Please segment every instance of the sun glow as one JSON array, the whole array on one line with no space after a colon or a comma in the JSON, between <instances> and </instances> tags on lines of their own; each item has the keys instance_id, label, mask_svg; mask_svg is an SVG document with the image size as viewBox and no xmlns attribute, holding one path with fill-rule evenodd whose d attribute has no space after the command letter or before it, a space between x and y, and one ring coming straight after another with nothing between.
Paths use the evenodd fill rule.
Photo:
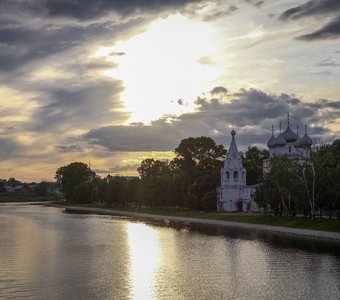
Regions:
<instances>
[{"instance_id":1,"label":"sun glow","mask_svg":"<svg viewBox=\"0 0 340 300\"><path fill-rule=\"evenodd\" d=\"M214 28L207 23L195 21L177 15L164 19L158 20L151 24L147 31L127 41L122 42L113 47L98 48L96 55L118 63L118 68L105 71L105 75L123 80L125 87L122 97L127 111L131 111L132 115L128 122L148 122L165 114L180 114L194 109L193 100L204 91L210 88L213 81L221 74L221 69L212 63L214 54L216 50L214 38ZM178 104L179 99L191 100L184 105ZM202 58L209 58L210 63L202 63Z\"/></svg>"},{"instance_id":2,"label":"sun glow","mask_svg":"<svg viewBox=\"0 0 340 300\"><path fill-rule=\"evenodd\" d=\"M156 230L144 224L132 223L127 223L127 231L130 254L130 272L131 290L130 299L152 299L153 297L155 280L154 279L160 259L159 237Z\"/></svg>"}]
</instances>

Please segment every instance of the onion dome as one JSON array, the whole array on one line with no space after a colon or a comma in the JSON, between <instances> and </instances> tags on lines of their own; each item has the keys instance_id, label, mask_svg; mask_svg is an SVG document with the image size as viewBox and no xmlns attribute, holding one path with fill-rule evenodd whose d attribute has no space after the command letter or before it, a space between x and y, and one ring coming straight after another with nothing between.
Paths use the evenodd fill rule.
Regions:
<instances>
[{"instance_id":1,"label":"onion dome","mask_svg":"<svg viewBox=\"0 0 340 300\"><path fill-rule=\"evenodd\" d=\"M302 142L301 144L302 139L298 136L297 140L295 141L294 146L296 148L298 148L302 147Z\"/></svg>"},{"instance_id":2,"label":"onion dome","mask_svg":"<svg viewBox=\"0 0 340 300\"><path fill-rule=\"evenodd\" d=\"M275 140L275 146L284 146L286 143L286 141L283 135L284 134L280 134Z\"/></svg>"},{"instance_id":3,"label":"onion dome","mask_svg":"<svg viewBox=\"0 0 340 300\"><path fill-rule=\"evenodd\" d=\"M270 139L268 140L267 144L268 148L274 148L275 146L275 142L276 140L274 136L272 135Z\"/></svg>"},{"instance_id":4,"label":"onion dome","mask_svg":"<svg viewBox=\"0 0 340 300\"><path fill-rule=\"evenodd\" d=\"M301 140L301 144L304 146L311 146L313 142L311 138L308 136L307 131L307 124L305 124L305 134Z\"/></svg>"},{"instance_id":5,"label":"onion dome","mask_svg":"<svg viewBox=\"0 0 340 300\"><path fill-rule=\"evenodd\" d=\"M284 138L287 142L295 142L298 138L298 137L290 128L289 126L282 134Z\"/></svg>"},{"instance_id":6,"label":"onion dome","mask_svg":"<svg viewBox=\"0 0 340 300\"><path fill-rule=\"evenodd\" d=\"M306 145L308 146L312 145L313 141L312 140L306 133L302 139L301 138L301 143L302 145Z\"/></svg>"},{"instance_id":7,"label":"onion dome","mask_svg":"<svg viewBox=\"0 0 340 300\"><path fill-rule=\"evenodd\" d=\"M301 140L301 145L304 146L311 146L313 142L311 138L306 134L308 133L306 133Z\"/></svg>"},{"instance_id":8,"label":"onion dome","mask_svg":"<svg viewBox=\"0 0 340 300\"><path fill-rule=\"evenodd\" d=\"M268 148L274 148L275 146L275 142L274 131L274 127L272 124L272 135L268 141L267 140L267 144Z\"/></svg>"}]
</instances>

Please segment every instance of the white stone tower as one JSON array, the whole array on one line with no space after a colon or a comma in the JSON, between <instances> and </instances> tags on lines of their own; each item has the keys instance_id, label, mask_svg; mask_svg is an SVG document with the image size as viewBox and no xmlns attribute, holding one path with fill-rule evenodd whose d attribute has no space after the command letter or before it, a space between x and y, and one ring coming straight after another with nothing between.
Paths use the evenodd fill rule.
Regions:
<instances>
[{"instance_id":1,"label":"white stone tower","mask_svg":"<svg viewBox=\"0 0 340 300\"><path fill-rule=\"evenodd\" d=\"M230 145L229 150L227 154L224 166L221 170L221 186L217 189L218 195L218 200L217 207L219 211L233 212L238 211L246 211L250 210L251 194L254 189L246 186L246 170L243 166L241 157L238 151L236 143L235 138L236 133L234 129L231 131L232 139Z\"/></svg>"}]
</instances>

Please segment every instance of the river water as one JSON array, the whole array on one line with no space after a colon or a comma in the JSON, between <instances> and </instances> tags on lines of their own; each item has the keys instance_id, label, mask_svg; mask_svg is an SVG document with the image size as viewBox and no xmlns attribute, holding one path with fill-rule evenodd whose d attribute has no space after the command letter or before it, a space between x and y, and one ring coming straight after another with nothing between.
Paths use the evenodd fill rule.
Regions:
<instances>
[{"instance_id":1,"label":"river water","mask_svg":"<svg viewBox=\"0 0 340 300\"><path fill-rule=\"evenodd\" d=\"M186 224L163 225L140 222L126 218L106 216L70 214L63 213L61 209L34 205L0 205L0 299L7 299L340 299L340 243L322 242L310 239L292 238L276 235L252 232L242 232L235 228L223 229L219 227L193 226Z\"/></svg>"}]
</instances>

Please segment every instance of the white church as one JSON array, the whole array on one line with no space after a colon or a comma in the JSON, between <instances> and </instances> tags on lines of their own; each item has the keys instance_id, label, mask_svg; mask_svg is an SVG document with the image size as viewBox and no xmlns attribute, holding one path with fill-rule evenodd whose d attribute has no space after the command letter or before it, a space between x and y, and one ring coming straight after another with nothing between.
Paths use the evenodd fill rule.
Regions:
<instances>
[{"instance_id":1,"label":"white church","mask_svg":"<svg viewBox=\"0 0 340 300\"><path fill-rule=\"evenodd\" d=\"M233 129L231 133L232 138L225 162L224 166L221 170L221 186L217 188L217 211L224 212L245 212L258 211L258 208L256 204L253 200L253 195L256 189L256 185L250 186L246 186L246 169L243 167L241 157L238 151L235 139L236 132ZM270 166L270 159L275 156L279 156L284 155L291 159L296 159L300 164L310 157L310 151L312 143L312 139L307 135L307 126L305 123L305 135L301 138L299 137L298 126L296 134L290 129L289 114L288 115L287 129L282 134L280 121L280 130L277 137L274 136L274 128L272 125L272 135L267 143L269 150L269 159L263 160L263 173L265 174L269 172Z\"/></svg>"},{"instance_id":2,"label":"white church","mask_svg":"<svg viewBox=\"0 0 340 300\"><path fill-rule=\"evenodd\" d=\"M243 211L245 212L252 211L257 209L256 204L252 199L252 194L255 192L256 186L246 186L246 170L243 166L241 157L238 151L235 139L236 133L234 129L231 132L232 138L228 153L227 154L224 166L221 170L221 186L217 190L217 210L228 212Z\"/></svg>"},{"instance_id":3,"label":"white church","mask_svg":"<svg viewBox=\"0 0 340 300\"><path fill-rule=\"evenodd\" d=\"M274 135L274 126L272 126L272 135L268 141L267 144L269 151L269 159L263 160L263 170L264 174L269 173L270 163L270 159L276 156L284 155L291 159L296 159L299 163L303 163L306 159L310 158L310 152L312 143L312 139L308 136L307 131L307 124L305 124L305 135L301 138L299 137L298 126L296 134L291 130L290 126L289 117L288 113L288 125L286 130L282 134L281 129L281 123L280 121L279 134L276 138Z\"/></svg>"}]
</instances>

